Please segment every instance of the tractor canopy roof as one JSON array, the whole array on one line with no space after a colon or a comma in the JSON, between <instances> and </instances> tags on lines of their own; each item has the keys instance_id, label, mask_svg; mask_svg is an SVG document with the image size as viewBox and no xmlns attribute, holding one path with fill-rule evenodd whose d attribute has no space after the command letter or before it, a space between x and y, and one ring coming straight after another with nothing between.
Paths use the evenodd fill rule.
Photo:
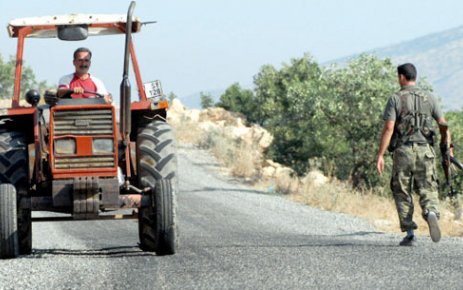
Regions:
<instances>
[{"instance_id":1,"label":"tractor canopy roof","mask_svg":"<svg viewBox=\"0 0 463 290\"><path fill-rule=\"evenodd\" d=\"M10 37L18 37L19 31L24 28L28 28L25 37L44 38L51 38L60 37L61 30L68 28L79 27L85 31L87 36L93 36L119 34L124 34L127 20L127 15L99 14L67 14L65 15L35 17L15 19L9 22L7 29ZM141 28L141 23L139 17L132 17L132 33L139 32Z\"/></svg>"}]
</instances>

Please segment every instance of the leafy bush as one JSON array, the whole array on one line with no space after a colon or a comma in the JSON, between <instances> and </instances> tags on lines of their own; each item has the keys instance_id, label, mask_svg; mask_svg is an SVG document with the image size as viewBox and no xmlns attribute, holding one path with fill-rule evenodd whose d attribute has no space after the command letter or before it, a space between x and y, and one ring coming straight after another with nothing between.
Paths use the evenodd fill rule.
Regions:
<instances>
[{"instance_id":1,"label":"leafy bush","mask_svg":"<svg viewBox=\"0 0 463 290\"><path fill-rule=\"evenodd\" d=\"M254 92L241 89L239 84L232 84L222 96L219 105L225 109L243 113L250 122L255 122L263 126L274 135L274 141L267 153L267 157L291 167L301 176L315 167L322 170L327 174L343 180L350 180L355 188L381 188L388 183L388 176L378 176L375 169L376 155L379 137L383 125L382 114L388 97L399 89L396 68L389 59L381 59L368 55L362 55L342 67L331 66L325 68L317 64L310 55L305 55L301 58L292 59L289 64L284 64L280 70L270 65L263 66L254 79L255 88ZM431 88L426 82L423 87Z\"/></svg>"}]
</instances>

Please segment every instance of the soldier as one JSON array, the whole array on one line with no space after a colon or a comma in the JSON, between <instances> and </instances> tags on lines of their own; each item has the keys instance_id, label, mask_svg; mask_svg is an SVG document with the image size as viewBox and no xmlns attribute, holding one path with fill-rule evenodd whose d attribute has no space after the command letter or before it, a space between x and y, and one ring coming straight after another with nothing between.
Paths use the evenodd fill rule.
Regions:
<instances>
[{"instance_id":1,"label":"soldier","mask_svg":"<svg viewBox=\"0 0 463 290\"><path fill-rule=\"evenodd\" d=\"M389 98L383 116L385 122L380 141L377 159L377 170L380 175L384 170L384 155L387 148L393 153L393 162L391 186L399 217L401 230L408 233L399 244L403 246L413 246L417 242L413 231L418 228L413 219L414 206L413 205L412 194L413 190L419 195L423 218L427 221L432 241L437 242L442 238L438 222L439 215L438 202L438 190L435 160L436 155L432 145L435 133L432 118L441 126L446 126L446 121L435 99L431 94L416 87L416 69L413 64L407 63L397 67L400 91ZM450 134L447 134L447 144L451 144L450 139ZM454 156L451 149L450 154Z\"/></svg>"}]
</instances>

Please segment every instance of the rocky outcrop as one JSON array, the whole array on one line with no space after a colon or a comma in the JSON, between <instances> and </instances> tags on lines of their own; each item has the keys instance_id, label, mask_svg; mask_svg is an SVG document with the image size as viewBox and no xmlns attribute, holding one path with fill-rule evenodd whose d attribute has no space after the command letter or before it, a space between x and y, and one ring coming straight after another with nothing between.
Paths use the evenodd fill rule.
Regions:
<instances>
[{"instance_id":1,"label":"rocky outcrop","mask_svg":"<svg viewBox=\"0 0 463 290\"><path fill-rule=\"evenodd\" d=\"M258 151L262 153L265 149L269 147L274 137L265 129L257 125L247 126L246 124L245 117L240 114L229 112L221 108L209 108L202 111L194 109L186 109L178 99L174 99L168 113L169 119L174 125L178 124L182 121L187 121L196 123L199 128L205 132L218 131L233 140L238 140L250 145L257 145Z\"/></svg>"},{"instance_id":2,"label":"rocky outcrop","mask_svg":"<svg viewBox=\"0 0 463 290\"><path fill-rule=\"evenodd\" d=\"M182 128L183 131L195 132L204 136L208 136L212 134L221 134L230 142L246 144L246 150L251 150L250 156L252 156L254 169L252 171L256 178L273 181L277 188L284 192L289 192L291 188L295 187L295 184L310 185L315 187L320 186L328 182L328 178L323 175L320 171L311 171L305 176L301 178L296 177L294 171L290 168L269 159L263 160L264 152L271 144L273 140L273 136L265 129L257 125L247 125L245 117L240 114L229 112L221 108L209 108L201 111L194 109L186 109L178 99L174 99L171 103L168 114L169 122L180 131L180 126L188 126L191 128ZM196 132L198 129L200 133Z\"/></svg>"}]
</instances>

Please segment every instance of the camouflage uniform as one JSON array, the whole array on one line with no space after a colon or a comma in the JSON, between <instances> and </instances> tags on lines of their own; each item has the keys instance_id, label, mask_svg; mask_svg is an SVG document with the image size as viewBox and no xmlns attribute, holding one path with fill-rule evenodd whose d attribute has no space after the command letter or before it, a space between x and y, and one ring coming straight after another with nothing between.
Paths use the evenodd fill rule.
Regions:
<instances>
[{"instance_id":1,"label":"camouflage uniform","mask_svg":"<svg viewBox=\"0 0 463 290\"><path fill-rule=\"evenodd\" d=\"M417 192L420 198L420 204L424 219L431 210L439 216L438 205L438 190L436 169L435 162L435 152L431 144L433 132L432 127L432 119L436 120L442 116L442 114L436 101L433 96L426 92L421 91L414 86L405 86L396 94L389 98L383 117L384 121L395 121L395 133L399 127L408 131L399 138L397 147L393 152L393 166L391 183L391 187L395 201L399 217L401 230L405 231L418 228L412 219L414 210L413 206L412 191ZM410 117L410 112L420 115L419 128L414 130L410 130L410 125L406 124L404 116L408 114ZM412 120L416 123L414 116Z\"/></svg>"}]
</instances>

